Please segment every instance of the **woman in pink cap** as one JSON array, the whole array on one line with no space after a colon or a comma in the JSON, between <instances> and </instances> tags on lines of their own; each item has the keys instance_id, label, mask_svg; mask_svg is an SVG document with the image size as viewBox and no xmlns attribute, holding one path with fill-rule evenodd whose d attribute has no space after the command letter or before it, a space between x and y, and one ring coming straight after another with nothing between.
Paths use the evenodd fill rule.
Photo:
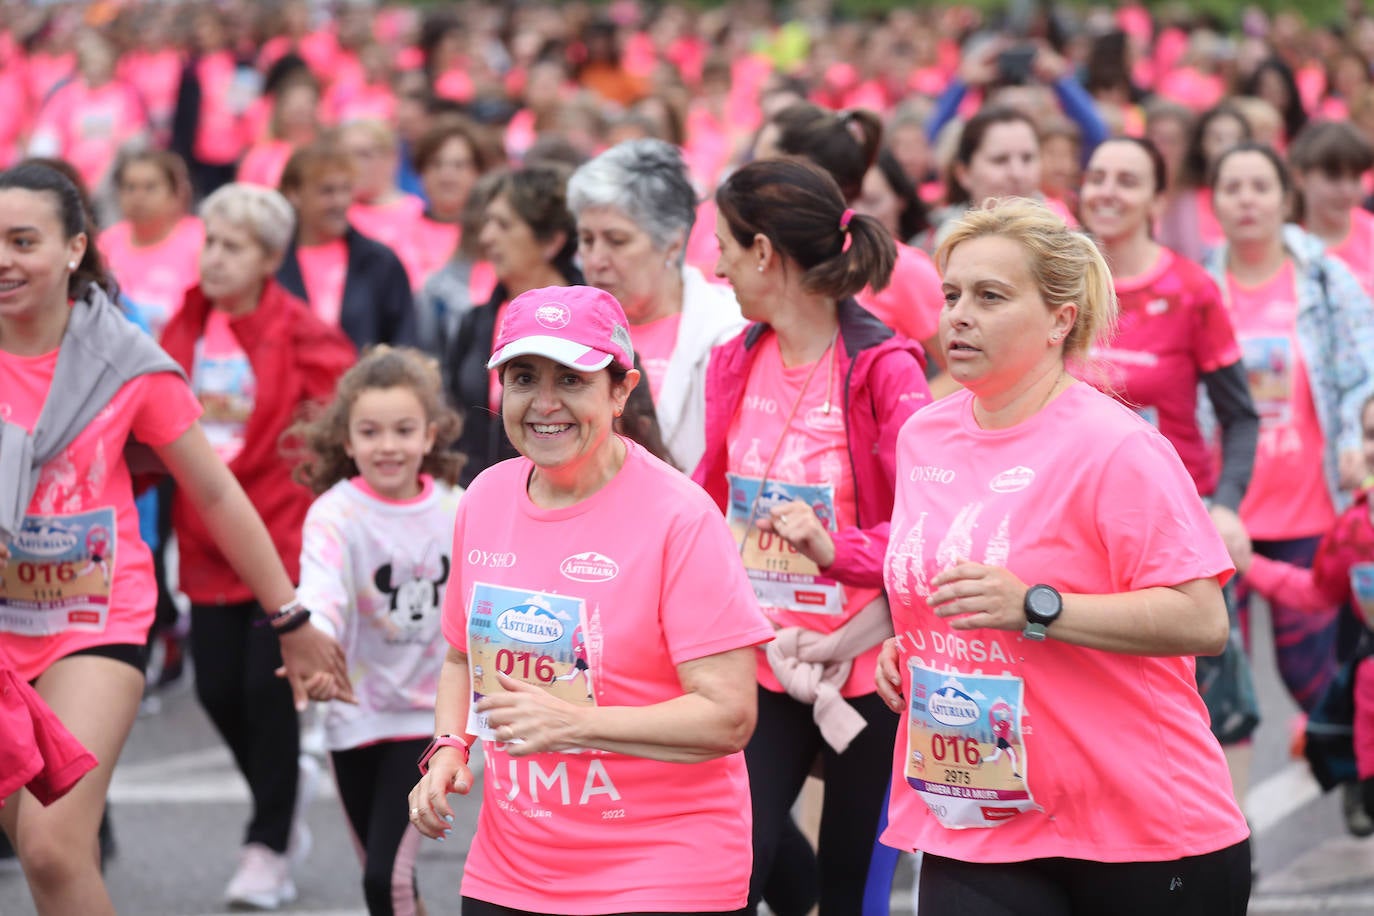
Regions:
<instances>
[{"instance_id":1,"label":"woman in pink cap","mask_svg":"<svg viewBox=\"0 0 1374 916\"><path fill-rule=\"evenodd\" d=\"M503 429L521 456L489 467L472 482L457 510L451 575L441 622L449 647L436 698L435 737L419 763L423 777L410 795L410 818L425 836L444 839L454 819L446 795L470 790L469 744L480 737L486 759L482 807L462 882L464 916L539 914L744 913L750 869L750 803L743 753L755 722L752 648L772 638L741 568L727 527L709 498L676 470L612 429L641 377L634 364L628 321L614 297L596 288L573 286L532 289L509 302L487 366L500 372Z\"/></svg>"}]
</instances>

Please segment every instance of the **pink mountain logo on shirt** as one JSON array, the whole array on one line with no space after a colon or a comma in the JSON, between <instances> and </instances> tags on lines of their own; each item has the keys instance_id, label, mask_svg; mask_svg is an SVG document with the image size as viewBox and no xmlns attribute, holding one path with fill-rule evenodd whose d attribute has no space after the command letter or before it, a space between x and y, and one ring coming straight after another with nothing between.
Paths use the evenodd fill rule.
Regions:
<instances>
[{"instance_id":1,"label":"pink mountain logo on shirt","mask_svg":"<svg viewBox=\"0 0 1374 916\"><path fill-rule=\"evenodd\" d=\"M1035 477L1035 472L1030 468L1023 466L1018 466L999 473L989 482L989 488L995 492L1002 493L1010 493L1022 490L1030 486Z\"/></svg>"},{"instance_id":2,"label":"pink mountain logo on shirt","mask_svg":"<svg viewBox=\"0 0 1374 916\"><path fill-rule=\"evenodd\" d=\"M522 604L502 611L496 622L496 626L501 633L515 641L532 644L543 644L555 642L563 637L565 630L563 623L549 610L534 604Z\"/></svg>"},{"instance_id":3,"label":"pink mountain logo on shirt","mask_svg":"<svg viewBox=\"0 0 1374 916\"><path fill-rule=\"evenodd\" d=\"M564 576L575 581L594 583L608 581L615 578L619 572L618 564L610 558L595 552L590 551L570 556L561 563L560 570Z\"/></svg>"}]
</instances>

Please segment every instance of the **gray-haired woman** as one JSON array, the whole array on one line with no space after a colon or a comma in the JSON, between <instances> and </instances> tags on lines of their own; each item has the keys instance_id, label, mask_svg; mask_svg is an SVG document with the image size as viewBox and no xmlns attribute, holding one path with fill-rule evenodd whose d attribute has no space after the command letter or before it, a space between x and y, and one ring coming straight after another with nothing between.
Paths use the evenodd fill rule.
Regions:
<instances>
[{"instance_id":1,"label":"gray-haired woman","mask_svg":"<svg viewBox=\"0 0 1374 916\"><path fill-rule=\"evenodd\" d=\"M678 149L660 140L643 139L620 143L583 165L573 174L568 187L568 206L577 220L579 251L587 281L617 297L629 319L634 346L647 375L664 440L675 464L690 474L705 451L705 376L711 349L736 335L744 323L731 290L709 282L699 270L684 263L685 246L696 216L697 198Z\"/></svg>"},{"instance_id":2,"label":"gray-haired woman","mask_svg":"<svg viewBox=\"0 0 1374 916\"><path fill-rule=\"evenodd\" d=\"M302 525L313 496L291 478L291 466L279 451L279 441L303 405L330 401L338 377L355 362L354 347L339 327L327 324L273 278L295 233L291 204L277 191L234 182L215 191L200 206L207 233L200 261L200 283L187 292L184 304L164 329L161 346L183 368L204 411L200 421L210 443L266 522L272 545L292 583L298 581ZM181 588L191 600L191 647L198 699L230 749L251 791L253 806L236 870L224 893L227 904L272 910L296 898L287 852L298 789L298 724L290 688L274 675L281 655L272 627L261 625L276 609L262 606L210 535L215 518L196 511L193 493L178 487L172 510L179 547ZM305 852L303 834L297 830L295 850ZM280 616L279 625L300 615Z\"/></svg>"}]
</instances>

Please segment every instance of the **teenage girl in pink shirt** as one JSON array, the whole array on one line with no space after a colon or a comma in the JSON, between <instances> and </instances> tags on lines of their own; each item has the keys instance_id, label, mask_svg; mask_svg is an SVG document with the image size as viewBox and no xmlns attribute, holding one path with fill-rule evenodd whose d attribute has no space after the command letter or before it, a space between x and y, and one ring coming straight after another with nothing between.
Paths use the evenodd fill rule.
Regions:
<instances>
[{"instance_id":1,"label":"teenage girl in pink shirt","mask_svg":"<svg viewBox=\"0 0 1374 916\"><path fill-rule=\"evenodd\" d=\"M98 243L119 286L121 300L145 321L155 340L182 305L187 291L199 282L199 255L204 242L204 226L199 218L186 212L192 191L185 163L175 153L158 150L143 150L121 155L112 174L123 219L101 232Z\"/></svg>"},{"instance_id":2,"label":"teenage girl in pink shirt","mask_svg":"<svg viewBox=\"0 0 1374 916\"><path fill-rule=\"evenodd\" d=\"M1220 287L1238 335L1251 390L1261 421L1253 478L1239 512L1257 554L1309 566L1321 533L1328 530L1365 474L1360 447L1359 407L1374 390L1374 306L1347 267L1325 250L1320 240L1285 222L1292 188L1287 167L1271 147L1245 142L1223 153L1215 164L1213 181L1215 212L1226 234L1226 244L1204 262ZM1288 607L1281 599L1271 604L1279 672L1299 707L1311 708L1334 673L1339 652L1354 641L1341 636L1336 609L1317 616Z\"/></svg>"},{"instance_id":3,"label":"teenage girl in pink shirt","mask_svg":"<svg viewBox=\"0 0 1374 916\"><path fill-rule=\"evenodd\" d=\"M115 761L134 721L144 684L145 646L156 600L151 557L138 535L130 470L121 455L132 438L152 447L214 534L223 552L265 607L283 609L275 621L296 697L351 697L341 651L331 639L302 625L308 619L255 511L209 444L197 420L199 406L176 368L149 339L113 311L104 264L90 238L80 193L66 177L43 165L25 164L0 174L0 412L0 453L17 456L1 485L16 490L0 499L19 513L0 520L0 565L6 573L0 592L0 645L75 736L101 761L68 796L46 807L26 791L10 797L0 814L0 825L15 845L40 914L114 913L98 862L96 834ZM119 354L105 353L111 372L124 371L127 378L85 426L63 431L70 439L39 431L33 448L58 448L57 455L29 473L25 442L41 416L71 416L71 406L54 403L77 385L93 386L83 410L100 399L83 363L102 356L101 347L119 347ZM114 532L101 546L100 560L112 571L106 586L103 569L81 570L94 557L80 547L99 524ZM68 544L69 557L52 559L50 544ZM58 583L61 594L36 584L40 578ZM133 329L123 341L105 337ZM31 479L34 490L19 489L23 479Z\"/></svg>"},{"instance_id":4,"label":"teenage girl in pink shirt","mask_svg":"<svg viewBox=\"0 0 1374 916\"><path fill-rule=\"evenodd\" d=\"M1369 296L1374 296L1374 215L1361 206L1365 197L1364 176L1374 165L1374 147L1362 132L1347 121L1310 123L1289 148L1288 158L1298 192L1299 212L1303 228L1325 242L1329 252L1346 264Z\"/></svg>"}]
</instances>

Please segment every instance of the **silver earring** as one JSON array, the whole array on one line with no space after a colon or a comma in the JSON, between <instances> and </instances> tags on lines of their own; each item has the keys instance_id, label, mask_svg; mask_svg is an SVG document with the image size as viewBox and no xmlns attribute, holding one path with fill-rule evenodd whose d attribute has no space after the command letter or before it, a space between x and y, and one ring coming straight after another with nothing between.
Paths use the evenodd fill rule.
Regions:
<instances>
[{"instance_id":1,"label":"silver earring","mask_svg":"<svg viewBox=\"0 0 1374 916\"><path fill-rule=\"evenodd\" d=\"M67 263L68 269L71 271L75 271L78 266L77 262L73 261Z\"/></svg>"},{"instance_id":2,"label":"silver earring","mask_svg":"<svg viewBox=\"0 0 1374 916\"><path fill-rule=\"evenodd\" d=\"M764 265L760 264L757 268L758 272L760 272L760 273L764 272Z\"/></svg>"}]
</instances>

